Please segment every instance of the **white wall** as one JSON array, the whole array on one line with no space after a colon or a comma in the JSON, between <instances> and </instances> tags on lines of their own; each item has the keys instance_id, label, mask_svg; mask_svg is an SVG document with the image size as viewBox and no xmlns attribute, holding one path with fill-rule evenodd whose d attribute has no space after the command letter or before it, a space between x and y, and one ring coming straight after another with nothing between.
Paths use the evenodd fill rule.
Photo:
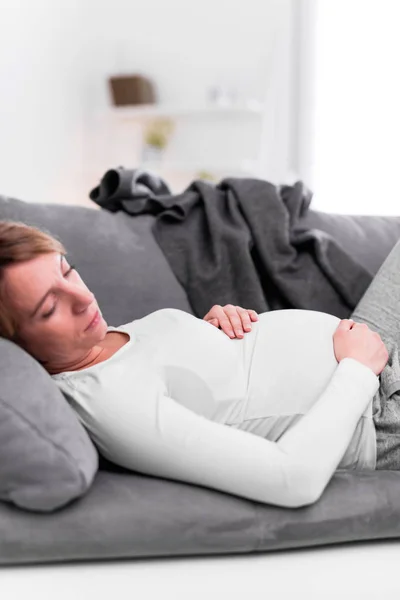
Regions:
<instances>
[{"instance_id":1,"label":"white wall","mask_svg":"<svg viewBox=\"0 0 400 600\"><path fill-rule=\"evenodd\" d=\"M30 201L66 200L77 188L78 167L82 157L82 133L81 82L82 72L79 66L80 39L74 43L79 33L79 2L75 0L60 3L43 0L2 0L0 18L0 78L2 83L0 97L0 193L11 195Z\"/></svg>"},{"instance_id":2,"label":"white wall","mask_svg":"<svg viewBox=\"0 0 400 600\"><path fill-rule=\"evenodd\" d=\"M293 118L292 75L292 0L249 0L245 3L235 0L204 0L197 2L179 0L1 0L0 76L3 83L0 99L1 164L0 177L0 193L30 201L79 203L94 207L87 195L106 169L121 164L133 168L135 158L129 135L113 137L99 116L111 104L106 78L116 72L141 72L155 81L160 102L194 103L205 100L208 87L216 82L237 87L238 91L265 99L267 107L263 160L266 178L283 181L290 171Z\"/></svg>"}]
</instances>

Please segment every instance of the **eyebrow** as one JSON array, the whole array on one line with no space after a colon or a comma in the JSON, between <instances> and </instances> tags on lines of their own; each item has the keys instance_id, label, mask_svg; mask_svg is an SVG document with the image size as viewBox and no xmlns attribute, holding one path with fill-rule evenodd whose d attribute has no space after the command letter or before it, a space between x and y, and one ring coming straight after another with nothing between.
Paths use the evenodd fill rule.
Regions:
<instances>
[{"instance_id":1,"label":"eyebrow","mask_svg":"<svg viewBox=\"0 0 400 600\"><path fill-rule=\"evenodd\" d=\"M54 287L51 287L42 298L34 310L30 315L30 319L32 319L36 314L48 296L48 295L54 291ZM64 255L62 254L60 254L60 270L61 268L61 267Z\"/></svg>"}]
</instances>

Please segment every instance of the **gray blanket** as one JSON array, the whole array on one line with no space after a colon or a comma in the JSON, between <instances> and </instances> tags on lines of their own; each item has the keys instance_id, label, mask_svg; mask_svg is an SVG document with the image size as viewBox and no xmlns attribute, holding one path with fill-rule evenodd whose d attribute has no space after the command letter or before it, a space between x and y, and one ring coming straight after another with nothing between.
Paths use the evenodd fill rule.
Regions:
<instances>
[{"instance_id":1,"label":"gray blanket","mask_svg":"<svg viewBox=\"0 0 400 600\"><path fill-rule=\"evenodd\" d=\"M309 210L312 194L300 180L292 186L286 185L277 186L267 181L254 178L225 178L216 185L196 179L181 193L173 195L164 181L154 174L138 169L119 168L106 171L99 185L90 192L89 197L104 209L114 212L122 210L134 217L145 213L155 215L153 234L178 280L185 290L194 313L201 319L214 304L233 304L261 312L280 309L295 308L323 311L341 318L348 318L371 282L373 274L368 272L327 233L317 229L302 229L297 222Z\"/></svg>"}]
</instances>

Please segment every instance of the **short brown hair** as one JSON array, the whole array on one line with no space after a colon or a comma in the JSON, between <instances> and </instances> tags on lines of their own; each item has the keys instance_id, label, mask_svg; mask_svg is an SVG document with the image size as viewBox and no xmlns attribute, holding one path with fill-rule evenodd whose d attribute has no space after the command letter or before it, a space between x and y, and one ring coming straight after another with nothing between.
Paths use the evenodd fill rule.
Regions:
<instances>
[{"instance_id":1,"label":"short brown hair","mask_svg":"<svg viewBox=\"0 0 400 600\"><path fill-rule=\"evenodd\" d=\"M7 293L5 287L5 273L7 266L18 263L30 260L42 254L56 252L66 255L67 253L65 247L57 237L51 234L49 231L41 229L35 226L31 226L19 221L0 221L0 336L13 341L17 340L18 322L7 304Z\"/></svg>"}]
</instances>

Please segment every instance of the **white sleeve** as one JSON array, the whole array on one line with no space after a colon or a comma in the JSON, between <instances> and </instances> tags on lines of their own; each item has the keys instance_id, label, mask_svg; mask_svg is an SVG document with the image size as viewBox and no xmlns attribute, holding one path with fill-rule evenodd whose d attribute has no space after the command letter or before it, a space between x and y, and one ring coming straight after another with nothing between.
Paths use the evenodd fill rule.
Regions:
<instances>
[{"instance_id":1,"label":"white sleeve","mask_svg":"<svg viewBox=\"0 0 400 600\"><path fill-rule=\"evenodd\" d=\"M164 382L156 377L149 380L145 393L138 394L137 402L117 394L108 404L107 414L97 424L96 440L101 450L109 459L126 467L145 474L173 479L204 486L264 503L287 507L298 507L314 503L323 492L346 451L358 422L379 386L379 379L370 368L351 358L344 358L338 365L327 387L306 415L286 432L276 443L248 432L211 421L186 408L167 395Z\"/></svg>"}]
</instances>

